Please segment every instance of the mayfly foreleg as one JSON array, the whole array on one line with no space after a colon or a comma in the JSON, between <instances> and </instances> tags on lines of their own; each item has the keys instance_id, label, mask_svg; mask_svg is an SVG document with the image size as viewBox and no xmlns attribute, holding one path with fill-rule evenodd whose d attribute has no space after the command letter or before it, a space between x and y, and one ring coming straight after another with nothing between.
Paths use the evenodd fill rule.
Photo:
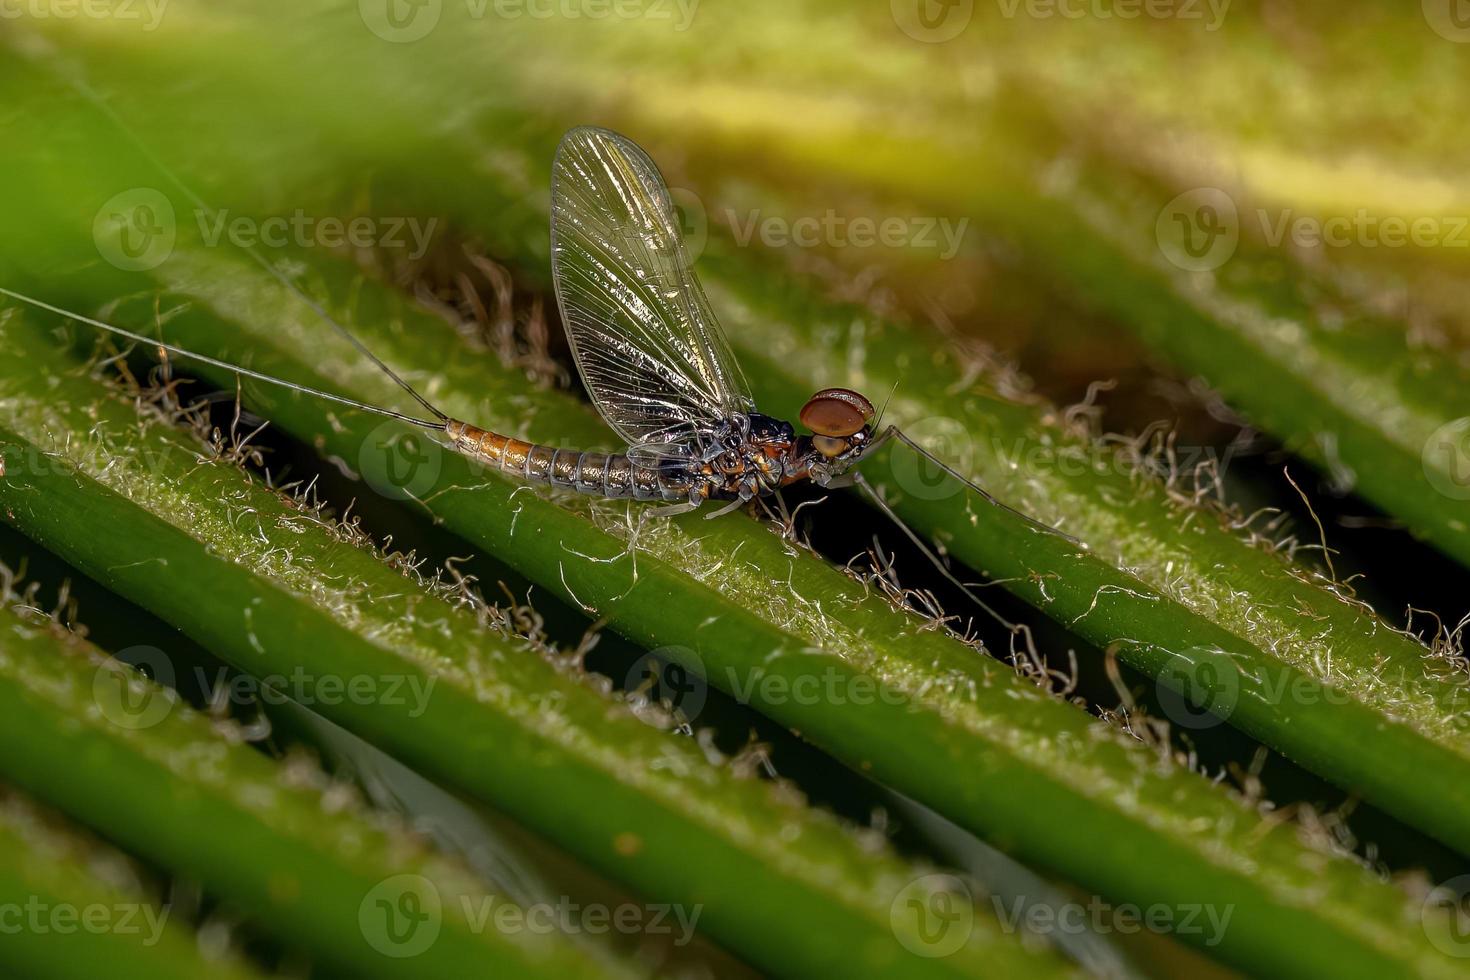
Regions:
<instances>
[{"instance_id":1,"label":"mayfly foreleg","mask_svg":"<svg viewBox=\"0 0 1470 980\"><path fill-rule=\"evenodd\" d=\"M646 513L652 517L672 517L692 512L701 506L701 502L690 501L647 509Z\"/></svg>"},{"instance_id":2,"label":"mayfly foreleg","mask_svg":"<svg viewBox=\"0 0 1470 980\"><path fill-rule=\"evenodd\" d=\"M1087 546L1076 538L1056 528L1035 519L1003 503L986 490L926 449L896 426L890 425L877 435L868 446L869 453L891 439L899 441L932 463L945 473L979 496L989 504L1019 518L1032 527L1043 532L1059 536L1082 548Z\"/></svg>"},{"instance_id":3,"label":"mayfly foreleg","mask_svg":"<svg viewBox=\"0 0 1470 980\"><path fill-rule=\"evenodd\" d=\"M945 561L906 523L896 514L875 487L859 473L854 473L854 482L870 499L877 508L883 513L926 558L946 580L1013 634L1019 632L1023 627L1007 619L978 595L970 585L960 580Z\"/></svg>"}]
</instances>

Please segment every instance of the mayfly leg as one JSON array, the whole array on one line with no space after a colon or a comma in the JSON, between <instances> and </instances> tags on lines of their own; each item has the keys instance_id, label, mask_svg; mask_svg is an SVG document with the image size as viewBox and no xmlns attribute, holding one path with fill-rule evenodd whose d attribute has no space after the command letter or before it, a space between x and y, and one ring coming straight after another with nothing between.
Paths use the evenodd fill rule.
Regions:
<instances>
[{"instance_id":1,"label":"mayfly leg","mask_svg":"<svg viewBox=\"0 0 1470 980\"><path fill-rule=\"evenodd\" d=\"M848 477L927 559L946 580L1013 634L1025 634L1029 645L1029 629L1023 624L1013 623L982 599L970 585L960 580L949 566L919 534L903 521L874 485L856 469L843 476ZM993 506L1019 518L1032 527L1045 533L1055 535L1082 548L1087 547L1074 537L1034 519L1008 506L917 443L895 426L889 425L868 445L869 454L888 440L897 440L928 460Z\"/></svg>"},{"instance_id":2,"label":"mayfly leg","mask_svg":"<svg viewBox=\"0 0 1470 980\"><path fill-rule=\"evenodd\" d=\"M957 588L974 603L1013 633L1019 633L1024 627L1008 620L976 594L972 587L959 579L940 556L911 528L895 513L874 486L859 473L853 473L853 481L872 501L877 508L888 517L949 583Z\"/></svg>"},{"instance_id":3,"label":"mayfly leg","mask_svg":"<svg viewBox=\"0 0 1470 980\"><path fill-rule=\"evenodd\" d=\"M869 454L890 439L895 439L907 446L931 462L989 504L1018 518L1036 530L1060 537L1081 548L1087 548L1083 542L1059 529L1046 524L1003 503L973 481L930 452L893 424L885 429L869 444Z\"/></svg>"}]
</instances>

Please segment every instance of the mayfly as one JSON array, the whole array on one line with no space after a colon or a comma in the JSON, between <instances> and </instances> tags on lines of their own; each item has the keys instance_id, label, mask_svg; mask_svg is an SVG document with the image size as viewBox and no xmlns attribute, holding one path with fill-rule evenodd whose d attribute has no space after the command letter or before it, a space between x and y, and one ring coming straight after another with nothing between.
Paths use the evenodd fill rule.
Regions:
<instances>
[{"instance_id":1,"label":"mayfly","mask_svg":"<svg viewBox=\"0 0 1470 980\"><path fill-rule=\"evenodd\" d=\"M662 502L660 513L688 512L711 502L725 502L711 517L804 480L826 487L857 481L918 544L917 539L852 467L890 439L902 442L999 508L1001 504L892 425L879 429L872 401L856 391L833 386L816 392L798 413L803 435L791 422L758 412L746 381L692 267L671 198L660 172L646 153L628 138L602 128L578 127L563 136L552 167L551 247L554 284L561 315L582 380L602 417L628 443L625 452L610 453L537 444L485 429L441 412L265 260L256 257L433 416L417 417L282 380L164 343L2 288L0 293L164 351L443 433L452 449L518 480L604 497ZM1035 528L1058 533L1023 516Z\"/></svg>"}]
</instances>

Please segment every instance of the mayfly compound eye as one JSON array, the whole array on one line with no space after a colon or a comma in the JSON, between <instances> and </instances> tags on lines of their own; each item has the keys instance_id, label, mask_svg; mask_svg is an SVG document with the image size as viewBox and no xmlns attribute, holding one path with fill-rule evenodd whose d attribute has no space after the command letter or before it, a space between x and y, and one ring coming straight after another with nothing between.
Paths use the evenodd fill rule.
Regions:
<instances>
[{"instance_id":1,"label":"mayfly compound eye","mask_svg":"<svg viewBox=\"0 0 1470 980\"><path fill-rule=\"evenodd\" d=\"M799 417L802 424L820 436L840 438L850 437L872 421L874 414L874 409L870 401L858 392L843 388L829 388L818 392L811 397L801 411Z\"/></svg>"}]
</instances>

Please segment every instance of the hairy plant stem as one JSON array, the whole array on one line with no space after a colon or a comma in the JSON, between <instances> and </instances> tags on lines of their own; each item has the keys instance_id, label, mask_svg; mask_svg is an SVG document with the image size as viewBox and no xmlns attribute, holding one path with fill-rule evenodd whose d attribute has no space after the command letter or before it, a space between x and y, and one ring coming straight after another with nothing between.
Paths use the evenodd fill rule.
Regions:
<instances>
[{"instance_id":1,"label":"hairy plant stem","mask_svg":"<svg viewBox=\"0 0 1470 980\"><path fill-rule=\"evenodd\" d=\"M714 765L694 740L676 739L608 700L578 668L530 642L482 625L453 589L396 570L365 546L359 531L336 525L307 502L279 496L203 452L196 442L106 391L42 335L12 316L0 362L7 477L0 498L13 525L106 585L168 620L235 666L271 684L439 781L487 801L658 905L670 906L749 959L779 973L838 968L855 974L970 975L979 972L1066 974L1061 961L1023 946L979 906L972 927L944 958L924 958L903 948L920 925L890 912L909 892L923 899L935 883L874 840L807 806L783 785L742 778L728 764ZM495 512L520 521L517 543L551 540L597 550L603 541L574 514L527 502L519 518L503 503ZM625 568L577 560L603 576L579 575L592 588L624 588ZM374 427L357 416L341 431L351 439L367 439ZM454 498L478 507L485 498L472 490Z\"/></svg>"},{"instance_id":2,"label":"hairy plant stem","mask_svg":"<svg viewBox=\"0 0 1470 980\"><path fill-rule=\"evenodd\" d=\"M5 777L170 871L193 878L277 935L361 976L399 976L400 955L412 955L416 975L456 977L483 970L506 970L529 976L603 976L616 965L587 957L563 937L475 928L466 913L484 899L480 884L465 870L430 852L400 829L378 825L364 812L328 795L328 782L305 759L276 763L217 730L173 693L50 623L27 622L6 610L0 656L0 733L8 750L0 761ZM39 487L24 476L6 485L9 507L33 506L9 494L34 494ZM410 922L385 917L377 901L426 917ZM6 441L6 466L25 465L14 441ZM126 948L118 950L119 967L130 961ZM58 481L78 484L70 472Z\"/></svg>"}]
</instances>

